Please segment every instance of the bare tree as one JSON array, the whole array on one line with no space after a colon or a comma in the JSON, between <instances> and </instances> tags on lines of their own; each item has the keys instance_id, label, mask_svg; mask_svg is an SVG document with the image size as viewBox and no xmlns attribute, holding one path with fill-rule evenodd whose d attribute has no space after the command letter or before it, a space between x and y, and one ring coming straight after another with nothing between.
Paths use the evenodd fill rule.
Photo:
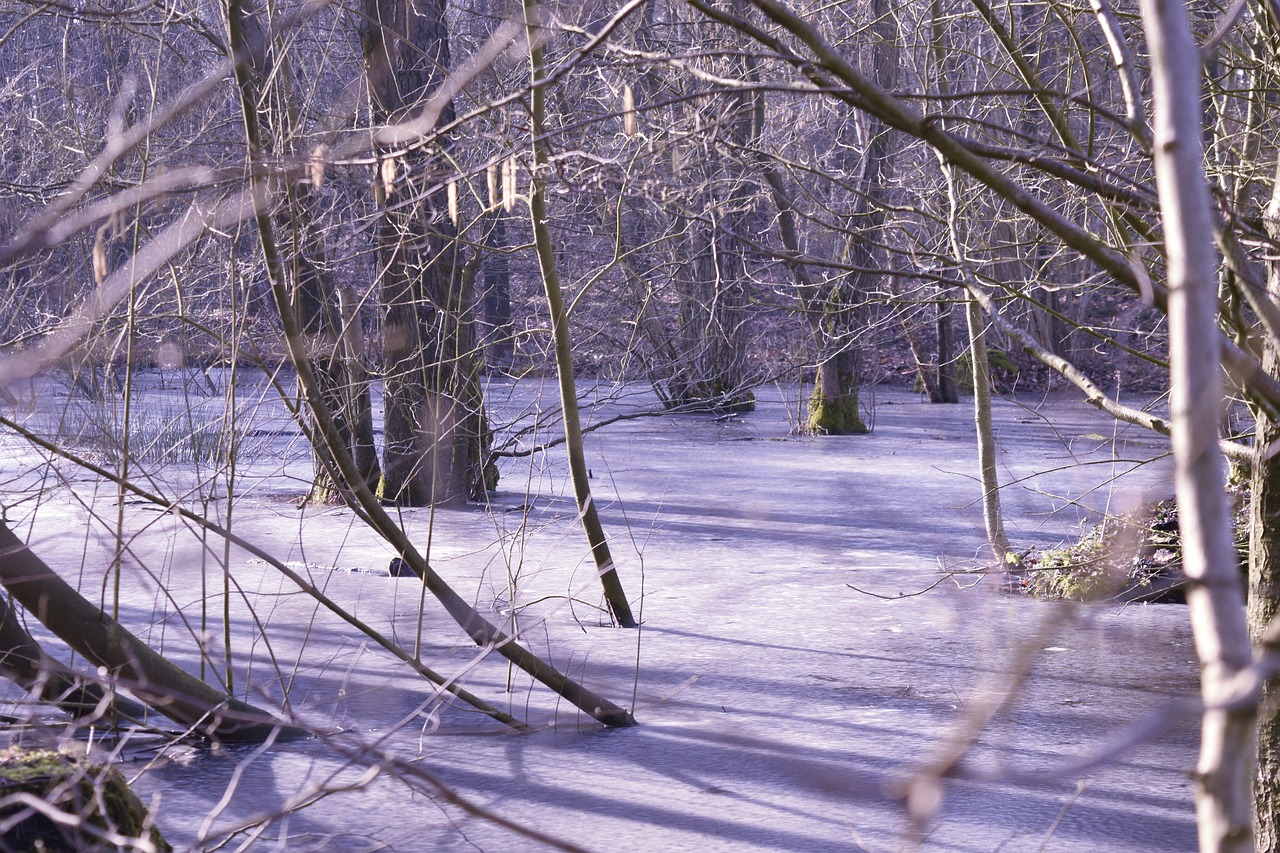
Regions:
<instances>
[{"instance_id":1,"label":"bare tree","mask_svg":"<svg viewBox=\"0 0 1280 853\"><path fill-rule=\"evenodd\" d=\"M1166 0L1144 0L1143 13L1152 59L1155 167L1168 255L1172 430L1184 570L1193 583L1187 595L1201 668L1201 694L1204 700L1201 758L1197 771L1197 810L1201 851L1252 850L1252 790L1256 707L1248 703L1236 703L1236 679L1252 665L1252 655L1244 619L1244 602L1234 553L1218 434L1222 401L1216 309L1215 264L1208 188L1202 170L1200 60L1184 5Z\"/></svg>"},{"instance_id":2,"label":"bare tree","mask_svg":"<svg viewBox=\"0 0 1280 853\"><path fill-rule=\"evenodd\" d=\"M546 127L545 92L538 83L545 78L546 69L541 45L542 27L538 19L539 10L535 0L524 0L525 23L530 49L531 90L530 95L530 124L532 144L532 162L529 204L537 254L551 321L566 448L569 456L570 474L579 516L590 545L593 559L611 613L620 627L635 628L639 624L633 615L618 574L590 487L577 400L569 325L569 316L565 306L550 232L547 225L548 217L544 176L550 165L545 143Z\"/></svg>"}]
</instances>

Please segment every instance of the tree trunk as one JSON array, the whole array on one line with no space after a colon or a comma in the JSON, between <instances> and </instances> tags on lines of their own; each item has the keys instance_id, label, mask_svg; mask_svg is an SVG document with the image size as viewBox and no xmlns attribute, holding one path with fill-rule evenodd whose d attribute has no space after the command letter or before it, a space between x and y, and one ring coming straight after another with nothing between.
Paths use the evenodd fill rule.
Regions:
<instances>
[{"instance_id":1,"label":"tree trunk","mask_svg":"<svg viewBox=\"0 0 1280 853\"><path fill-rule=\"evenodd\" d=\"M960 231L962 217L959 175L944 159L940 164L946 185L948 207L947 224L950 246L969 295L966 305L966 318L970 344L969 348L974 398L974 411L984 523L988 542L993 557L1001 568L1006 568L1010 551L1002 514L992 413L991 386L988 351L985 338L986 324L978 297L981 292L966 262L968 255Z\"/></svg>"},{"instance_id":2,"label":"tree trunk","mask_svg":"<svg viewBox=\"0 0 1280 853\"><path fill-rule=\"evenodd\" d=\"M848 235L842 260L848 269L822 300L820 320L814 327L818 353L817 376L810 402L807 426L810 432L830 434L853 434L869 432L859 413L861 352L855 338L864 318L860 306L879 281L873 269L878 252L875 247L883 227L883 205L888 201L893 132L879 117L865 113L867 142L846 227ZM872 0L870 9L872 42L868 60L870 73L878 85L892 90L898 78L899 55L897 23L888 0Z\"/></svg>"},{"instance_id":3,"label":"tree trunk","mask_svg":"<svg viewBox=\"0 0 1280 853\"><path fill-rule=\"evenodd\" d=\"M814 388L809 401L807 431L816 434L840 435L865 433L869 431L861 416L859 408L859 379L861 364L861 353L858 347L850 344L830 354L818 364ZM832 341L828 337L827 344L831 345Z\"/></svg>"},{"instance_id":4,"label":"tree trunk","mask_svg":"<svg viewBox=\"0 0 1280 853\"><path fill-rule=\"evenodd\" d=\"M745 352L746 309L744 248L733 234L740 225L745 193L735 189L725 197L721 195L735 164L722 152L709 152L706 178L697 215L680 221L681 230L687 233L680 252L681 262L677 279L679 307L676 344L679 355L660 395L673 408L688 411L738 412L754 410L755 400L750 384Z\"/></svg>"},{"instance_id":5,"label":"tree trunk","mask_svg":"<svg viewBox=\"0 0 1280 853\"><path fill-rule=\"evenodd\" d=\"M710 120L719 133L699 138L697 147L682 161L679 177L686 181L678 195L681 207L673 218L676 248L674 284L677 308L673 341L676 359L662 359L658 396L671 408L683 411L743 412L755 409L752 374L747 358L748 287L747 274L747 245L742 236L747 229L756 190L748 163L759 140L762 117L760 92L728 91L708 100L714 114L703 116L706 107L694 100L690 109L699 111L694 124ZM699 50L722 51L721 73L748 80L754 69L737 35L705 23L697 34ZM640 81L641 96L651 83ZM749 14L744 4L738 4L740 14Z\"/></svg>"},{"instance_id":6,"label":"tree trunk","mask_svg":"<svg viewBox=\"0 0 1280 853\"><path fill-rule=\"evenodd\" d=\"M1248 624L1254 643L1262 643L1265 630L1280 609L1280 456L1274 453L1280 445L1280 424L1263 411L1256 414L1255 456L1252 464L1250 518ZM1280 851L1280 692L1280 680L1272 676L1266 680L1261 690L1257 726L1257 766L1254 784L1254 803L1253 822L1256 851ZM1280 367L1276 341L1267 339L1263 365L1274 374ZM1274 270L1270 277L1273 285L1278 284ZM1280 650L1268 648L1272 655Z\"/></svg>"},{"instance_id":7,"label":"tree trunk","mask_svg":"<svg viewBox=\"0 0 1280 853\"><path fill-rule=\"evenodd\" d=\"M447 167L442 138L423 143L379 145L375 195L380 209L377 230L379 280L384 311L383 354L386 379L382 494L385 500L409 506L463 502L496 486L497 472L489 458L491 435L484 413L469 296L462 288L455 228L450 221L440 172ZM443 0L362 0L364 56L374 123L402 120L423 104L446 77L450 60ZM453 121L453 105L444 105L438 123Z\"/></svg>"},{"instance_id":8,"label":"tree trunk","mask_svg":"<svg viewBox=\"0 0 1280 853\"><path fill-rule=\"evenodd\" d=\"M147 711L144 707L106 689L101 683L76 673L47 654L22 625L17 612L10 606L6 597L0 595L0 673L36 696L40 700L54 705L80 719L99 721L109 717L113 712L132 719L141 719Z\"/></svg>"},{"instance_id":9,"label":"tree trunk","mask_svg":"<svg viewBox=\"0 0 1280 853\"><path fill-rule=\"evenodd\" d=\"M484 348L487 354L487 361L490 367L510 368L514 357L514 345L510 285L510 266L507 252L506 217L504 209L499 207L487 214L489 221L489 227L485 235L485 255L483 263L484 292L482 297L485 326Z\"/></svg>"},{"instance_id":10,"label":"tree trunk","mask_svg":"<svg viewBox=\"0 0 1280 853\"><path fill-rule=\"evenodd\" d=\"M1009 551L1009 543L1003 524L992 415L991 384L985 340L985 321L977 301L972 299L965 305L969 331L973 381L975 422L977 432L980 479L983 492L982 506L988 542L998 565L1004 568Z\"/></svg>"},{"instance_id":11,"label":"tree trunk","mask_svg":"<svg viewBox=\"0 0 1280 853\"><path fill-rule=\"evenodd\" d=\"M1252 463L1250 513L1248 623L1250 634L1255 643L1261 643L1267 628L1280 609L1280 452L1280 422L1260 408L1255 414L1255 455ZM1256 777L1254 784L1254 816L1255 848L1260 851L1280 851L1280 680L1272 676L1264 682L1259 704ZM1277 161L1277 180L1266 214L1267 232L1273 240L1280 239L1280 165ZM1280 375L1280 341L1267 334L1264 338L1263 368L1271 375ZM1280 261L1271 258L1268 263L1268 289L1272 298L1280 299ZM1266 649L1275 654L1279 649Z\"/></svg>"},{"instance_id":12,"label":"tree trunk","mask_svg":"<svg viewBox=\"0 0 1280 853\"><path fill-rule=\"evenodd\" d=\"M320 391L332 415L332 426L337 431L334 440L350 452L364 484L375 489L381 477L374 436L370 385L366 368L361 319L350 294L339 291L323 268L323 248L318 237L313 235L302 245L295 244L292 249L293 262L283 265L296 276L293 288L301 327L307 339L307 349ZM336 479L337 467L325 442L313 442L315 456L311 499L321 503L336 501L341 491L352 486ZM285 221L296 240L299 231L312 231L312 218L308 215L310 190L300 185L292 194ZM312 417L308 423L311 430L318 428Z\"/></svg>"},{"instance_id":13,"label":"tree trunk","mask_svg":"<svg viewBox=\"0 0 1280 853\"><path fill-rule=\"evenodd\" d=\"M956 368L957 361L952 304L944 298L940 298L938 304L937 329L937 356L936 381L937 395L936 399L931 397L931 403L959 403L959 385Z\"/></svg>"},{"instance_id":14,"label":"tree trunk","mask_svg":"<svg viewBox=\"0 0 1280 853\"><path fill-rule=\"evenodd\" d=\"M1244 602L1236 564L1218 440L1219 417L1223 405L1212 214L1202 163L1200 59L1184 5L1176 0L1143 0L1141 7L1151 56L1154 126L1154 160L1168 262L1171 381L1170 401L1176 490L1184 569L1189 581L1187 599L1201 671L1201 693L1204 704L1201 753L1196 775L1200 851L1251 851L1255 709L1246 702L1226 706L1235 696L1233 680L1253 663L1244 617Z\"/></svg>"},{"instance_id":15,"label":"tree trunk","mask_svg":"<svg viewBox=\"0 0 1280 853\"><path fill-rule=\"evenodd\" d=\"M343 298L326 271L324 242L317 232L313 186L300 182L289 187L284 205L258 217L260 241L272 274L286 279L292 299L286 310L293 310L306 340L306 351L321 392L332 414L333 440L351 452L364 483L375 487L380 476L373 435L372 409L357 312L344 309ZM267 41L261 12L251 0L232 0L227 9L231 50L246 57L236 72L251 165L260 166L268 155L275 160L297 157L294 109L282 80L289 74ZM311 498L322 503L336 499L338 491L351 485L335 481L336 466L325 441L313 441L314 468ZM263 81L272 81L274 97L266 97ZM313 417L309 427L317 428Z\"/></svg>"},{"instance_id":16,"label":"tree trunk","mask_svg":"<svg viewBox=\"0 0 1280 853\"><path fill-rule=\"evenodd\" d=\"M590 488L577 399L569 330L569 316L563 301L554 248L549 229L544 176L548 168L548 157L545 145L545 90L535 85L530 94L531 134L534 166L530 182L530 210L537 254L551 321L566 444L577 507L609 609L617 624L625 628L638 627L618 575ZM524 6L530 51L531 81L543 80L545 74L540 27L537 20L538 8L535 0L525 0Z\"/></svg>"},{"instance_id":17,"label":"tree trunk","mask_svg":"<svg viewBox=\"0 0 1280 853\"><path fill-rule=\"evenodd\" d=\"M293 727L268 713L224 694L162 657L78 593L41 561L4 523L0 522L0 582L26 610L89 662L105 671L106 677L118 681L149 706L200 735L218 740L262 740L277 731L295 731Z\"/></svg>"}]
</instances>

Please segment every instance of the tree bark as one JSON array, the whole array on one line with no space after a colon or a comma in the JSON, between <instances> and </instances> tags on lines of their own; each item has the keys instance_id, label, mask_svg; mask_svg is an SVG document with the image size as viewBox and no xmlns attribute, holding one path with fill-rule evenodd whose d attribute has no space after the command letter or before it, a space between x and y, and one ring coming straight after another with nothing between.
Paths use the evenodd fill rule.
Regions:
<instances>
[{"instance_id":1,"label":"tree bark","mask_svg":"<svg viewBox=\"0 0 1280 853\"><path fill-rule=\"evenodd\" d=\"M1005 569L1010 551L1008 538L1003 524L992 412L991 389L988 350L986 344L986 322L979 300L980 290L966 264L965 244L960 233L961 208L957 174L944 160L941 166L946 185L948 205L947 226L950 246L970 296L965 304L968 333L979 469L985 530L993 558L1000 567Z\"/></svg>"},{"instance_id":2,"label":"tree bark","mask_svg":"<svg viewBox=\"0 0 1280 853\"><path fill-rule=\"evenodd\" d=\"M545 142L545 91L535 83L530 95L530 108L533 166L530 182L530 211L537 255L552 327L566 447L578 511L610 612L619 626L626 628L638 627L618 575L590 488L577 399L569 327L569 316L565 307L556 264L555 252L548 226L544 175L549 166ZM531 81L544 79L543 53L540 41L542 37L536 0L525 0L524 9L529 44Z\"/></svg>"},{"instance_id":3,"label":"tree bark","mask_svg":"<svg viewBox=\"0 0 1280 853\"><path fill-rule=\"evenodd\" d=\"M665 378L663 397L672 408L684 411L741 412L754 410L755 403L746 362L745 332L746 328L745 252L734 234L740 225L746 200L740 177L732 175L734 163L726 153L708 150L698 215L677 220L680 230L686 233L679 252L678 305L677 360L670 365L671 374ZM739 185L725 193L725 186L737 178Z\"/></svg>"},{"instance_id":4,"label":"tree bark","mask_svg":"<svg viewBox=\"0 0 1280 853\"><path fill-rule=\"evenodd\" d=\"M745 412L755 409L754 380L747 358L748 287L746 229L750 220L756 187L748 165L761 131L762 111L759 91L729 91L701 101L690 98L690 109L699 111L694 124L710 123L717 133L700 136L692 152L678 151L681 164L673 200L678 199L677 213L672 217L675 273L672 277L676 298L675 331L671 338L676 358L661 358L658 394L665 404L676 411ZM736 79L749 79L753 66L736 33L702 22L694 37L696 49L716 52L723 57L717 70ZM660 323L646 327L661 331ZM661 354L667 347L654 347Z\"/></svg>"},{"instance_id":5,"label":"tree bark","mask_svg":"<svg viewBox=\"0 0 1280 853\"><path fill-rule=\"evenodd\" d=\"M842 346L835 331L839 321L833 319L822 335L823 348L830 350L825 358L818 363L814 389L809 397L807 431L814 434L837 435L863 434L870 432L860 413L859 390L862 358L860 348L846 340Z\"/></svg>"},{"instance_id":6,"label":"tree bark","mask_svg":"<svg viewBox=\"0 0 1280 853\"><path fill-rule=\"evenodd\" d=\"M1151 57L1154 117L1154 160L1168 262L1171 369L1170 407L1175 461L1175 481L1184 570L1190 582L1187 597L1201 671L1201 693L1204 703L1201 755L1196 774L1200 851L1252 851L1252 798L1255 710L1247 702L1229 705L1236 677L1252 664L1241 586L1236 564L1218 435L1223 402L1212 220L1209 192L1202 165L1200 53L1191 33L1186 8L1179 0L1143 0L1141 6Z\"/></svg>"},{"instance_id":7,"label":"tree bark","mask_svg":"<svg viewBox=\"0 0 1280 853\"><path fill-rule=\"evenodd\" d=\"M340 293L325 269L323 241L317 231L313 188L309 182L296 182L283 193L284 202L275 209L258 213L259 238L268 261L287 282L292 301L280 310L293 310L304 335L313 373L330 408L336 440L351 451L363 482L375 487L381 477L374 442L371 404L358 312L350 309L350 297ZM269 42L261 11L252 0L232 0L226 5L231 52L244 58L235 71L244 122L250 167L259 170L268 159L297 158L294 109L282 80L289 72ZM350 485L334 481L335 464L324 442L312 442L314 461L311 498L319 502L335 501L340 490ZM267 97L266 86L272 87L274 97Z\"/></svg>"},{"instance_id":8,"label":"tree bark","mask_svg":"<svg viewBox=\"0 0 1280 853\"><path fill-rule=\"evenodd\" d=\"M969 330L974 394L974 414L977 435L980 479L983 492L982 501L985 528L989 545L996 563L1004 568L1009 552L1009 542L1004 528L1000 497L1000 489L996 461L996 448L992 415L991 384L985 335L985 320L977 301L971 299L966 305L966 316Z\"/></svg>"},{"instance_id":9,"label":"tree bark","mask_svg":"<svg viewBox=\"0 0 1280 853\"><path fill-rule=\"evenodd\" d=\"M861 417L859 398L862 357L856 335L865 321L861 305L877 283L873 269L884 219L883 207L889 197L889 179L892 173L893 131L877 114L865 113L867 145L856 180L851 212L845 225L848 231L843 260L848 269L822 299L820 320L814 328L818 352L817 375L810 400L807 427L810 432L828 434L858 434L870 431ZM869 72L878 85L890 90L897 84L899 61L897 22L888 0L872 0L870 5L872 44L869 54Z\"/></svg>"},{"instance_id":10,"label":"tree bark","mask_svg":"<svg viewBox=\"0 0 1280 853\"><path fill-rule=\"evenodd\" d=\"M1261 410L1255 413L1255 454L1252 461L1250 515L1248 620L1249 632L1255 643L1262 643L1268 626L1280 610L1280 451L1280 421ZM1254 785L1254 818L1255 848L1260 851L1280 851L1280 680L1272 676L1264 682L1260 697L1257 742L1257 767ZM1280 240L1280 164L1278 160L1276 181L1266 215L1267 234L1274 240ZM1264 338L1263 368L1273 375L1280 375L1280 341L1268 333ZM1273 258L1268 261L1268 292L1274 298L1280 299L1280 262Z\"/></svg>"},{"instance_id":11,"label":"tree bark","mask_svg":"<svg viewBox=\"0 0 1280 853\"><path fill-rule=\"evenodd\" d=\"M274 732L299 733L296 728L266 712L226 695L168 661L79 594L38 558L4 523L0 522L0 582L26 610L93 665L105 669L107 677L127 686L131 692L150 707L206 738L228 741L263 740Z\"/></svg>"},{"instance_id":12,"label":"tree bark","mask_svg":"<svg viewBox=\"0 0 1280 853\"><path fill-rule=\"evenodd\" d=\"M936 376L937 398L931 398L931 402L940 403L959 403L959 385L956 368L956 352L953 313L953 306L946 298L940 297L937 308L937 361Z\"/></svg>"},{"instance_id":13,"label":"tree bark","mask_svg":"<svg viewBox=\"0 0 1280 853\"><path fill-rule=\"evenodd\" d=\"M114 713L133 719L141 719L147 711L144 707L105 688L102 683L78 674L47 654L22 625L17 611L10 606L7 598L0 595L0 673L33 694L42 701L52 704L79 719L86 719L91 722L106 719Z\"/></svg>"},{"instance_id":14,"label":"tree bark","mask_svg":"<svg viewBox=\"0 0 1280 853\"><path fill-rule=\"evenodd\" d=\"M465 502L496 486L497 470L488 457L492 439L484 412L469 295L462 290L455 228L449 218L441 174L448 164L442 152L444 138L407 146L379 146L374 188L380 210L377 229L379 279L384 310L383 354L386 379L382 494L387 501L412 506ZM373 120L378 124L405 118L437 89L449 71L450 57L443 0L361 0L364 23L362 39ZM454 118L452 103L444 105L438 123L445 126Z\"/></svg>"},{"instance_id":15,"label":"tree bark","mask_svg":"<svg viewBox=\"0 0 1280 853\"><path fill-rule=\"evenodd\" d=\"M298 233L313 230L308 187L298 186L292 192L283 223L295 237L291 248L295 298L313 369L323 395L332 413L336 439L351 452L362 482L375 488L382 477L374 435L371 395L360 316L351 294L339 290L318 260L324 252L317 235ZM313 468L312 499L323 504L336 501L340 492L351 485L334 480L336 465L331 457L322 458L324 444L320 444ZM313 419L310 428L317 428Z\"/></svg>"}]
</instances>

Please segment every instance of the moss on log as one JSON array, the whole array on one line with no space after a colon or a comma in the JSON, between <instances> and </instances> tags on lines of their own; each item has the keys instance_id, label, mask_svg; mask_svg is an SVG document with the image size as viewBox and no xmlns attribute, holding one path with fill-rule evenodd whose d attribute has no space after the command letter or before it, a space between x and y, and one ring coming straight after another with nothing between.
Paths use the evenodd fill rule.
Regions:
<instances>
[{"instance_id":1,"label":"moss on log","mask_svg":"<svg viewBox=\"0 0 1280 853\"><path fill-rule=\"evenodd\" d=\"M19 851L172 851L158 829L151 823L149 812L115 768L85 761L66 752L12 748L0 753L0 820L4 849Z\"/></svg>"}]
</instances>

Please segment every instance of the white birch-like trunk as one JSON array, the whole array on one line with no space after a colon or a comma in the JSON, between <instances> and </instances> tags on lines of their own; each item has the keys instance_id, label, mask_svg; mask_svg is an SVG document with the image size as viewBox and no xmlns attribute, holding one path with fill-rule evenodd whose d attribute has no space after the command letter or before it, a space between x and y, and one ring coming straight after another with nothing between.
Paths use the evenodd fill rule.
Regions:
<instances>
[{"instance_id":1,"label":"white birch-like trunk","mask_svg":"<svg viewBox=\"0 0 1280 853\"><path fill-rule=\"evenodd\" d=\"M1171 368L1171 420L1179 521L1182 535L1184 569L1191 582L1187 597L1202 676L1203 715L1201 756L1197 770L1197 813L1201 851L1252 851L1251 813L1255 711L1251 708L1220 708L1230 695L1233 677L1252 663L1242 593L1223 481L1223 462L1218 443L1219 414L1223 406L1217 325L1216 257L1211 242L1213 232L1208 189L1203 169L1199 51L1192 38L1186 8L1180 0L1142 0L1142 12L1149 45L1153 86L1155 167L1168 261Z\"/></svg>"},{"instance_id":2,"label":"white birch-like trunk","mask_svg":"<svg viewBox=\"0 0 1280 853\"><path fill-rule=\"evenodd\" d=\"M972 296L966 303L966 317L969 334L974 398L974 412L985 528L993 558L1001 569L1009 569L1010 544L1003 524L996 456L996 446L992 415L991 384L987 349L985 339L986 322L982 315L982 309ZM955 173L944 160L942 166L948 194L948 231L952 250L966 280L970 277L965 261L966 254L959 230L960 202Z\"/></svg>"},{"instance_id":3,"label":"white birch-like trunk","mask_svg":"<svg viewBox=\"0 0 1280 853\"><path fill-rule=\"evenodd\" d=\"M983 491L982 505L988 541L997 565L1003 569L1008 569L1009 541L1003 524L996 456L996 447L993 422L990 372L988 362L988 352L985 341L986 321L977 302L971 299L966 303L966 316L969 330L974 394L974 412L978 443L980 478Z\"/></svg>"}]
</instances>

